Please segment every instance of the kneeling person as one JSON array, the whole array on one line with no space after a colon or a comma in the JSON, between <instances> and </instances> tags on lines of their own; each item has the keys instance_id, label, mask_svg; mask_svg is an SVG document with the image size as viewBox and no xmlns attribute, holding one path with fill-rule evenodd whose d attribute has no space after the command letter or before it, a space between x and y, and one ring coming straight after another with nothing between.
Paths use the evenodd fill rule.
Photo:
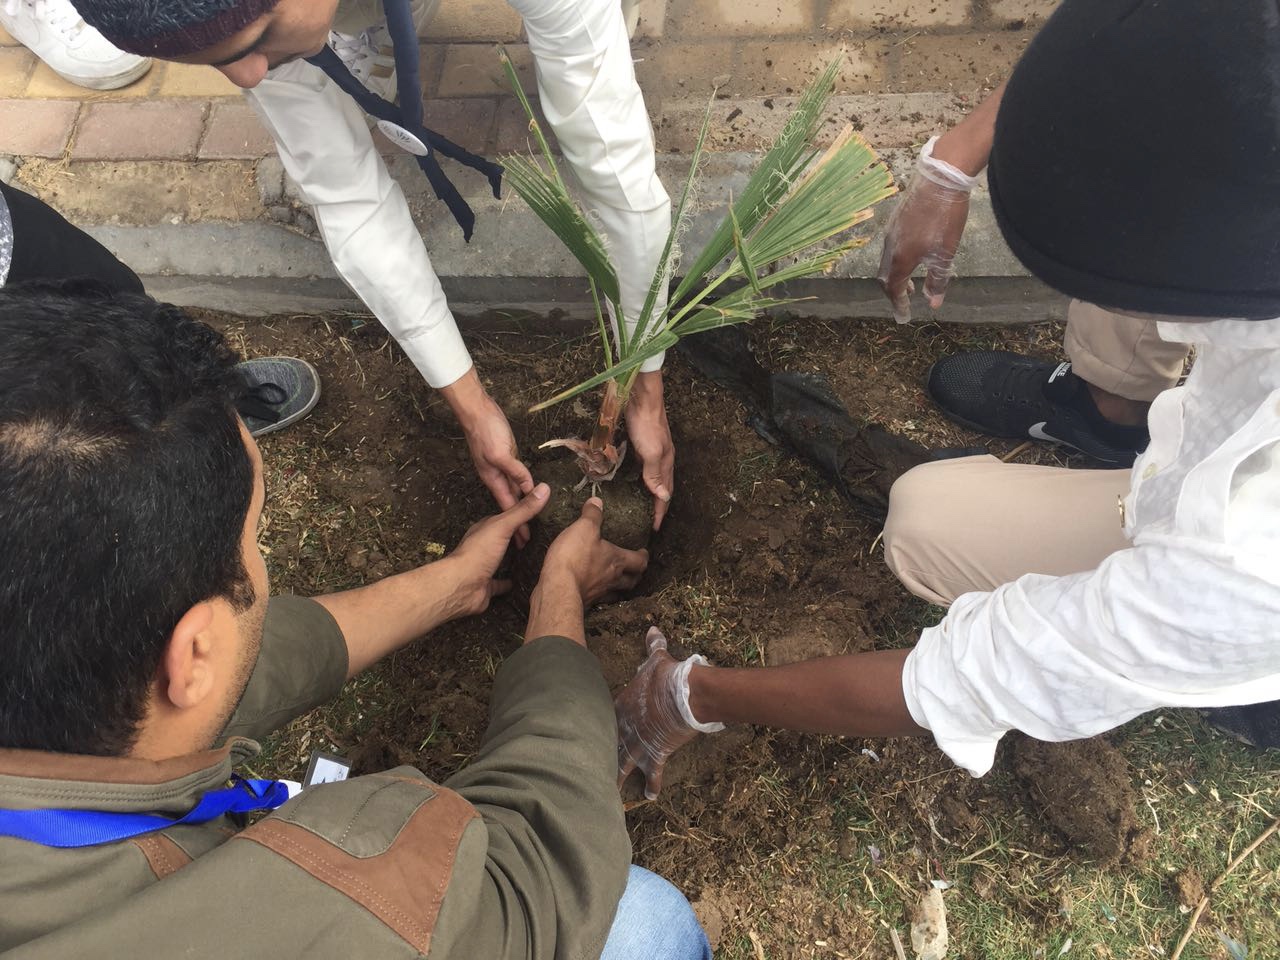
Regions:
<instances>
[{"instance_id":1,"label":"kneeling person","mask_svg":"<svg viewBox=\"0 0 1280 960\"><path fill-rule=\"evenodd\" d=\"M991 769L999 740L1011 729L1054 743L1098 735L1151 710L1173 707L1215 708L1213 722L1260 746L1280 744L1280 375L1280 175L1273 163L1252 160L1280 153L1280 100L1275 79L1280 43L1273 3L1241 3L1229 21L1204 5L1064 0L1026 51L1009 81L997 118L990 177L993 207L1004 236L1032 273L1061 292L1158 326L1162 340L1195 348L1198 357L1184 385L1160 393L1149 410L1150 444L1129 473L1000 463L991 457L937 461L910 470L894 485L884 537L887 563L914 593L950 607L941 623L923 632L916 646L767 668L721 669L671 658L660 635L650 636L650 656L619 702L623 773L640 766L656 794L665 758L682 743L722 722L752 722L801 730L867 736L929 734L953 760L976 776ZM1191 63L1178 55L1191 46L1208 53ZM1187 129L1198 131L1193 149L1184 149Z\"/></svg>"},{"instance_id":2,"label":"kneeling person","mask_svg":"<svg viewBox=\"0 0 1280 960\"><path fill-rule=\"evenodd\" d=\"M260 749L254 741L337 693L347 678L445 621L483 611L499 587L493 576L516 530L540 511L550 491L542 484L513 508L474 526L453 553L440 561L359 589L312 599L268 596L267 572L255 538L265 495L259 452L234 410L236 357L215 331L143 296L90 299L40 286L0 291L0 532L7 568L0 589L0 851L0 953L14 957L174 956L587 958L708 957L707 942L683 897L668 883L629 865L629 844L614 782L615 744L610 695L584 639L583 606L608 590L634 584L648 558L602 541L598 500L552 545L535 594L525 642L496 675L489 729L473 762L440 786L410 766L309 789L289 801L283 784L237 778ZM275 807L247 830L239 813Z\"/></svg>"}]
</instances>

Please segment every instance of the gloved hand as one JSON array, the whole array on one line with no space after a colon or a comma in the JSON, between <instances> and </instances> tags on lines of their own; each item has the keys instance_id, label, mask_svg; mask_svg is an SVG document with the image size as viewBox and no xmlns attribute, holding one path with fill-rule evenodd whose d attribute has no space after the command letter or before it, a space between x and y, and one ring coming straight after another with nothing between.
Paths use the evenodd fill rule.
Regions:
<instances>
[{"instance_id":1,"label":"gloved hand","mask_svg":"<svg viewBox=\"0 0 1280 960\"><path fill-rule=\"evenodd\" d=\"M938 137L934 136L922 149L915 173L890 218L886 231L877 279L893 306L895 320L900 323L910 322L910 295L915 289L910 275L922 263L925 268L924 293L933 309L942 305L948 283L954 272L953 261L966 223L971 191L978 181L951 164L933 157L932 152Z\"/></svg>"},{"instance_id":2,"label":"gloved hand","mask_svg":"<svg viewBox=\"0 0 1280 960\"><path fill-rule=\"evenodd\" d=\"M667 639L657 627L651 627L645 637L649 655L632 680L614 699L619 735L619 789L632 771L638 768L645 774L645 796L652 801L661 790L665 762L675 751L701 733L713 733L725 729L722 723L700 723L693 716L689 706L689 673L694 665L709 665L703 656L695 655L678 662L667 652Z\"/></svg>"}]
</instances>

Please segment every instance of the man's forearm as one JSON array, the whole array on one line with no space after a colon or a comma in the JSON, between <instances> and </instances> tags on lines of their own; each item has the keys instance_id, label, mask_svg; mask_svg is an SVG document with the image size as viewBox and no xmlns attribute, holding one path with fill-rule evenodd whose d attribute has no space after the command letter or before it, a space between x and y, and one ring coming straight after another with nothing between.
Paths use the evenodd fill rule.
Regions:
<instances>
[{"instance_id":1,"label":"man's forearm","mask_svg":"<svg viewBox=\"0 0 1280 960\"><path fill-rule=\"evenodd\" d=\"M563 636L585 647L584 607L579 587L571 574L545 570L530 599L530 611L525 638L526 643L546 636Z\"/></svg>"},{"instance_id":2,"label":"man's forearm","mask_svg":"<svg viewBox=\"0 0 1280 960\"><path fill-rule=\"evenodd\" d=\"M479 378L477 369L472 365L464 374L452 383L439 388L440 395L445 399L464 430L469 431L475 424L475 419L485 410L488 394Z\"/></svg>"},{"instance_id":3,"label":"man's forearm","mask_svg":"<svg viewBox=\"0 0 1280 960\"><path fill-rule=\"evenodd\" d=\"M910 650L892 650L823 658L776 667L754 668L693 667L689 677L691 713L701 723L750 723L803 732L856 736L896 736L921 735L929 732L915 723L907 707L902 688L903 665Z\"/></svg>"},{"instance_id":4,"label":"man's forearm","mask_svg":"<svg viewBox=\"0 0 1280 960\"><path fill-rule=\"evenodd\" d=\"M992 147L996 118L1005 89L1006 83L1002 82L984 101L959 123L939 138L933 149L933 157L948 162L970 176L975 176L986 167Z\"/></svg>"},{"instance_id":5,"label":"man's forearm","mask_svg":"<svg viewBox=\"0 0 1280 960\"><path fill-rule=\"evenodd\" d=\"M471 361L402 191L392 177L374 145L362 111L320 69L305 61L295 61L273 69L264 82L245 94L276 143L281 161L312 208L336 270L394 337L423 376L434 388L450 384L466 373Z\"/></svg>"},{"instance_id":6,"label":"man's forearm","mask_svg":"<svg viewBox=\"0 0 1280 960\"><path fill-rule=\"evenodd\" d=\"M488 922L470 933L455 954L499 960L532 957L598 957L626 877L631 851L616 781L617 753L613 705L597 661L585 648L558 637L544 637L517 650L498 669L490 702L490 724L473 759L444 783L482 811L489 839L483 882L473 896L493 903ZM541 944L535 955L529 944Z\"/></svg>"},{"instance_id":7,"label":"man's forearm","mask_svg":"<svg viewBox=\"0 0 1280 960\"><path fill-rule=\"evenodd\" d=\"M460 612L453 607L458 592L451 562L448 558L356 589L313 598L333 616L346 640L349 657L348 678L353 677L385 656L457 616Z\"/></svg>"}]
</instances>

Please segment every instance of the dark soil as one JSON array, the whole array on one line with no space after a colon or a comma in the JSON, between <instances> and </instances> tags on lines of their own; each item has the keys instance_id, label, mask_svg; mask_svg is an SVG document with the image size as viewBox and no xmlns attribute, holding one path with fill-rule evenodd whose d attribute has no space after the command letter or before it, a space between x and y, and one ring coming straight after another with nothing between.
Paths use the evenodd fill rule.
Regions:
<instances>
[{"instance_id":1,"label":"dark soil","mask_svg":"<svg viewBox=\"0 0 1280 960\"><path fill-rule=\"evenodd\" d=\"M1144 836L1134 813L1135 793L1128 765L1117 750L1102 738L1065 743L1047 743L1020 736L1014 748L1014 768L1045 820L1094 859L1113 862L1127 856L1133 859L1143 859Z\"/></svg>"},{"instance_id":2,"label":"dark soil","mask_svg":"<svg viewBox=\"0 0 1280 960\"><path fill-rule=\"evenodd\" d=\"M1199 872L1193 867L1187 867L1176 873L1172 879L1175 893L1180 906L1190 910L1198 906L1206 892L1206 886Z\"/></svg>"},{"instance_id":3,"label":"dark soil","mask_svg":"<svg viewBox=\"0 0 1280 960\"><path fill-rule=\"evenodd\" d=\"M586 634L611 687L624 685L642 659L645 628L660 624L677 654L696 650L725 665L774 664L912 642L917 630L942 615L908 596L881 561L878 532L804 464L780 454L747 426L743 406L673 356L668 362L666 390L677 453L675 496L664 528L650 540L651 565L636 595L589 613ZM904 848L926 878L939 849L968 841L984 819L1006 823L1016 845L1046 858L1068 854L1063 837L1097 857L1114 857L1131 843L1135 820L1128 771L1104 744L1078 746L1069 776L1029 744L1012 766L1005 749L993 775L976 781L954 767L928 740L856 741L739 727L699 740L671 759L660 799L646 803L634 781L625 790L636 861L670 877L716 925L730 924L743 903L724 881L731 868L751 869L791 843L812 857L866 858L850 809L907 838ZM276 590L310 594L355 586L439 557L492 508L451 414L376 323L353 328L350 319L299 317L226 327L249 355L298 354L316 363L323 377L325 397L306 422L263 441L268 497L262 536ZM340 706L303 718L275 745L267 763L273 772L292 773L316 744L355 757L360 772L408 762L443 780L475 751L483 732L493 669L517 645L525 624L518 604L499 600L486 615L450 625L393 656L352 687ZM848 411L932 447L970 445L976 440L937 417L918 386L932 357L973 345L1025 349L1040 338L1052 348L1054 331L988 334L982 342L964 328L798 323L758 333L757 346L767 367L825 372ZM594 344L511 334L472 343L478 369L509 417L525 455L549 438L584 435L594 419L593 397L530 416L527 407L591 372ZM801 908L816 934L856 922L838 910ZM576 517L569 495L558 488L555 506ZM1029 815L1028 793L1037 800L1046 824ZM1010 785L1014 767L1031 789ZM549 467L533 460L534 476L545 479ZM640 496L646 520L652 502Z\"/></svg>"}]
</instances>

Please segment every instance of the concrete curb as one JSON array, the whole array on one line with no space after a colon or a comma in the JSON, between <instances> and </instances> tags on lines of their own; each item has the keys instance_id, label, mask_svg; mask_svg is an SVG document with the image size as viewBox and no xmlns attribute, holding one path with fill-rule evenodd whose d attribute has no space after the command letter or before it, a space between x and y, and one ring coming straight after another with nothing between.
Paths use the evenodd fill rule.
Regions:
<instances>
[{"instance_id":1,"label":"concrete curb","mask_svg":"<svg viewBox=\"0 0 1280 960\"><path fill-rule=\"evenodd\" d=\"M273 156L258 162L256 176L260 197L271 219L240 222L156 223L146 225L105 223L85 228L142 275L153 293L178 303L211 307L249 315L302 311L347 310L365 312L362 304L336 275L297 194ZM468 170L455 171L455 181L478 214L477 228L469 246L408 156L394 156L387 163L404 190L455 312L471 326L502 326L504 318L540 315L553 325L577 326L589 316L590 306L578 266L518 199L494 200L482 178ZM967 229L957 259L958 276L940 317L953 322L1028 322L1062 317L1066 301L1029 277L1001 239L984 186L973 195ZM873 281L880 254L879 236L895 202L890 199L859 232L870 241L845 259L830 275L796 285L788 294L815 298L799 312L823 316L890 316L888 308ZM685 239L685 248L696 249L718 224L728 198L741 190L759 154L729 151L705 157L697 208ZM658 172L672 193L681 185L689 162L684 156L661 156ZM885 150L885 158L903 183L915 159L911 150ZM281 217L291 204L298 216Z\"/></svg>"}]
</instances>

